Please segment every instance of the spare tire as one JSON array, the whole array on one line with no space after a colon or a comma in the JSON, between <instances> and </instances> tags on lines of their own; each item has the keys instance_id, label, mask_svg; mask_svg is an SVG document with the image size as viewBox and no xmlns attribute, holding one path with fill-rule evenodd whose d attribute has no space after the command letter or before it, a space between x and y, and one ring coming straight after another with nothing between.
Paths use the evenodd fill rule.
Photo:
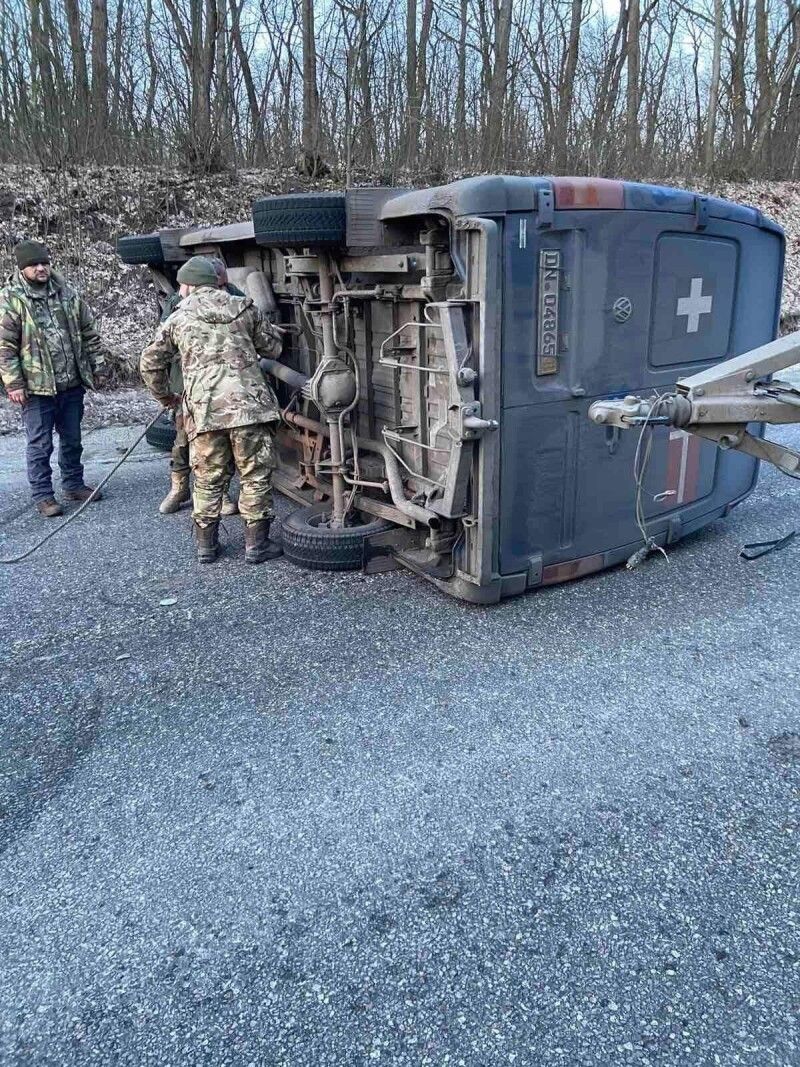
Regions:
<instances>
[{"instance_id":1,"label":"spare tire","mask_svg":"<svg viewBox=\"0 0 800 1067\"><path fill-rule=\"evenodd\" d=\"M307 569L316 570L344 571L362 569L367 559L367 538L374 534L392 529L393 523L357 513L361 523L341 529L332 529L325 524L331 510L330 501L295 510L282 522L282 543L285 557L294 564Z\"/></svg>"},{"instance_id":2,"label":"spare tire","mask_svg":"<svg viewBox=\"0 0 800 1067\"><path fill-rule=\"evenodd\" d=\"M254 202L252 210L255 240L260 244L272 247L324 247L343 246L346 242L346 228L345 195L340 193L322 194L293 194L263 198Z\"/></svg>"},{"instance_id":3,"label":"spare tire","mask_svg":"<svg viewBox=\"0 0 800 1067\"><path fill-rule=\"evenodd\" d=\"M174 445L176 436L175 424L170 412L164 411L152 426L147 429L145 436L146 441L153 447L165 451L171 451Z\"/></svg>"},{"instance_id":4,"label":"spare tire","mask_svg":"<svg viewBox=\"0 0 800 1067\"><path fill-rule=\"evenodd\" d=\"M158 233L145 235L133 235L122 237L117 240L117 251L124 264L142 264L160 268L164 263L163 249Z\"/></svg>"}]
</instances>

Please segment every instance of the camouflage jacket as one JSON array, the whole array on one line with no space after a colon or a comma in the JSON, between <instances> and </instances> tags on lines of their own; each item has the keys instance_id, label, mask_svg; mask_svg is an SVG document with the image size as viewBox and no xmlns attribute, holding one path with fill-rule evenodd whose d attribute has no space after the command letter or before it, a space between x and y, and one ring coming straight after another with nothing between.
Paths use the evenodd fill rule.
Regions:
<instances>
[{"instance_id":1,"label":"camouflage jacket","mask_svg":"<svg viewBox=\"0 0 800 1067\"><path fill-rule=\"evenodd\" d=\"M258 364L259 357L274 357L280 353L282 340L248 297L232 297L223 290L205 286L194 290L158 328L155 339L142 353L140 368L143 380L157 400L170 396L169 367L176 354L180 356L184 382L184 411L187 436L191 440L199 433L279 420L278 403Z\"/></svg>"},{"instance_id":2,"label":"camouflage jacket","mask_svg":"<svg viewBox=\"0 0 800 1067\"><path fill-rule=\"evenodd\" d=\"M106 352L95 326L91 311L76 291L71 288L59 274L53 272L46 288L38 292L26 282L20 271L16 271L0 291L0 378L6 390L25 388L30 394L55 395L57 391L53 360L49 352L46 334L40 323L42 316L38 314L37 302L47 300L68 333L71 349L81 383L89 389L95 388L94 373L105 368Z\"/></svg>"},{"instance_id":3,"label":"camouflage jacket","mask_svg":"<svg viewBox=\"0 0 800 1067\"><path fill-rule=\"evenodd\" d=\"M184 390L180 356L176 354L170 367L169 374L169 384L171 392L176 395L181 395ZM164 302L159 319L162 323L176 310L182 299L179 290L175 290L168 296ZM244 297L245 293L239 288L232 284L226 284L223 288L230 295Z\"/></svg>"}]
</instances>

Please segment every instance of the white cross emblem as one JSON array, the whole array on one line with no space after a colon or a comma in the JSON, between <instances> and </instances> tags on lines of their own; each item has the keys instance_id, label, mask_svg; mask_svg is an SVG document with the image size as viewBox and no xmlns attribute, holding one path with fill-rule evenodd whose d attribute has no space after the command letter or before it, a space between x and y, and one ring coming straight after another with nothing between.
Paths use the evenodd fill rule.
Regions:
<instances>
[{"instance_id":1,"label":"white cross emblem","mask_svg":"<svg viewBox=\"0 0 800 1067\"><path fill-rule=\"evenodd\" d=\"M713 296L702 296L703 279L699 277L691 280L690 293L688 297L678 298L676 315L687 315L687 333L699 332L700 316L704 314L710 314L712 310Z\"/></svg>"}]
</instances>

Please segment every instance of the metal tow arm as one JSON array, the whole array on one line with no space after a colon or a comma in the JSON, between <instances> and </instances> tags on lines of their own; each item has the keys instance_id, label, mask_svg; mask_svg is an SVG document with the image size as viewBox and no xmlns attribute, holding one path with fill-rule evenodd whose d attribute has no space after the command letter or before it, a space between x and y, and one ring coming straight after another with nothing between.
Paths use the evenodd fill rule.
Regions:
<instances>
[{"instance_id":1,"label":"metal tow arm","mask_svg":"<svg viewBox=\"0 0 800 1067\"><path fill-rule=\"evenodd\" d=\"M771 375L800 362L800 330L676 382L675 392L647 399L631 395L621 399L596 401L589 407L589 417L595 424L627 429L645 424L674 426L714 442L722 449L735 449L770 463L789 476L800 478L800 453L781 444L755 437L746 430L749 423L789 424L800 423L800 391L788 383L770 379Z\"/></svg>"}]
</instances>

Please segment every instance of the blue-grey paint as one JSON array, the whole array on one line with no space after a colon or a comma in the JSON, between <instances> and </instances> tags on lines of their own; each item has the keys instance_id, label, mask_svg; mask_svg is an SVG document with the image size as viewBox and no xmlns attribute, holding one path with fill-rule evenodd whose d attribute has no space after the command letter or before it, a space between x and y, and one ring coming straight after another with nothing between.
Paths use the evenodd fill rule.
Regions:
<instances>
[{"instance_id":1,"label":"blue-grey paint","mask_svg":"<svg viewBox=\"0 0 800 1067\"><path fill-rule=\"evenodd\" d=\"M500 522L497 534L499 574L539 573L542 567L601 553L607 565L619 561L640 538L634 519L633 457L637 435L628 433L610 447L606 433L586 421L587 406L598 397L671 390L678 378L772 340L776 333L784 251L783 231L755 210L707 197L700 227L694 193L625 184L625 209L556 211L544 227L535 210L504 215L504 247ZM758 464L741 454L722 454L703 442L695 490L681 505L658 497L666 486L669 432L655 434L645 510L656 519L652 531L670 542L718 517L754 488ZM563 278L559 304L560 349L557 374L536 375L539 253L550 248L561 252ZM634 308L624 323L614 314L614 304L624 296ZM523 200L516 182L507 200ZM521 248L519 234L523 220L526 240ZM491 185L493 206L502 199ZM531 179L531 200L539 183Z\"/></svg>"}]
</instances>

